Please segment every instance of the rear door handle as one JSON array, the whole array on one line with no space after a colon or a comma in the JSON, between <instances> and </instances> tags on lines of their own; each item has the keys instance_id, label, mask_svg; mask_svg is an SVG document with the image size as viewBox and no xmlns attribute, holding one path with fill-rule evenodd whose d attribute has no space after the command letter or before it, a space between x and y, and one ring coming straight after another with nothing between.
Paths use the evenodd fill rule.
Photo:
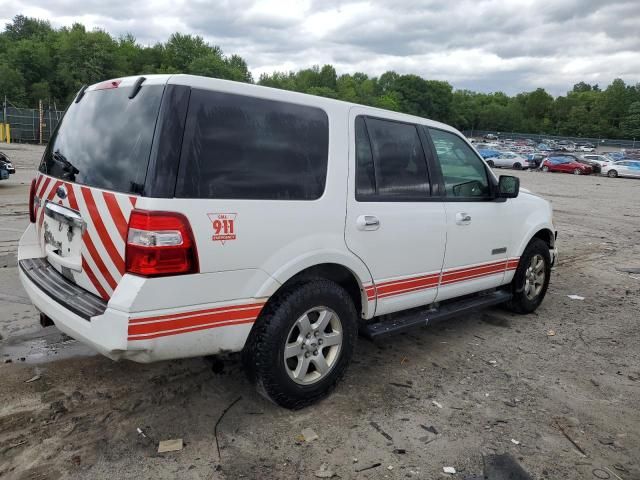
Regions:
<instances>
[{"instance_id":1,"label":"rear door handle","mask_svg":"<svg viewBox=\"0 0 640 480\"><path fill-rule=\"evenodd\" d=\"M367 231L376 230L380 227L380 223L379 219L375 216L371 215L362 215L356 218L356 225L359 230Z\"/></svg>"},{"instance_id":2,"label":"rear door handle","mask_svg":"<svg viewBox=\"0 0 640 480\"><path fill-rule=\"evenodd\" d=\"M457 213L456 214L456 224L461 225L467 225L471 223L471 216L468 214L464 212L459 212Z\"/></svg>"}]
</instances>

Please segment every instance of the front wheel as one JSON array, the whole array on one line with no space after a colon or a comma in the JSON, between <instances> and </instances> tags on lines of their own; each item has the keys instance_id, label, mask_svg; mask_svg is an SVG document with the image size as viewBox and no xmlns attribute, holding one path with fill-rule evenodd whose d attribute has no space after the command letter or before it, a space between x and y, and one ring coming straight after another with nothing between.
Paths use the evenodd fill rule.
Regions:
<instances>
[{"instance_id":1,"label":"front wheel","mask_svg":"<svg viewBox=\"0 0 640 480\"><path fill-rule=\"evenodd\" d=\"M549 167L545 165L542 167L542 171L545 172L549 172Z\"/></svg>"},{"instance_id":2,"label":"front wheel","mask_svg":"<svg viewBox=\"0 0 640 480\"><path fill-rule=\"evenodd\" d=\"M576 175L581 175L582 173L582 172L579 168L575 168L577 169L574 169L573 173Z\"/></svg>"},{"instance_id":3,"label":"front wheel","mask_svg":"<svg viewBox=\"0 0 640 480\"><path fill-rule=\"evenodd\" d=\"M507 307L514 312L523 314L530 313L536 310L544 298L549 284L551 267L551 257L548 246L545 242L538 238L534 238L525 249L521 257L513 279L511 284L512 298Z\"/></svg>"},{"instance_id":4,"label":"front wheel","mask_svg":"<svg viewBox=\"0 0 640 480\"><path fill-rule=\"evenodd\" d=\"M488 167L489 166L493 168L495 164L494 163L492 160L487 160Z\"/></svg>"},{"instance_id":5,"label":"front wheel","mask_svg":"<svg viewBox=\"0 0 640 480\"><path fill-rule=\"evenodd\" d=\"M616 170L609 170L607 174L609 178L614 178L618 176L618 174Z\"/></svg>"},{"instance_id":6,"label":"front wheel","mask_svg":"<svg viewBox=\"0 0 640 480\"><path fill-rule=\"evenodd\" d=\"M328 280L318 279L298 286L274 300L260 317L243 352L244 362L251 380L255 382L258 392L278 405L291 409L299 409L311 404L327 395L336 385L343 376L354 352L357 335L357 314L350 296L341 286Z\"/></svg>"}]
</instances>

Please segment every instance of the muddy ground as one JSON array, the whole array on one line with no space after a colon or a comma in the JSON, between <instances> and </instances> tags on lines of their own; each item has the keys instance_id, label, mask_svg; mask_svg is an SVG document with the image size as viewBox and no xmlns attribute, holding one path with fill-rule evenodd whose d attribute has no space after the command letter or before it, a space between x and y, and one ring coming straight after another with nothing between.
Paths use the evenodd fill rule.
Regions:
<instances>
[{"instance_id":1,"label":"muddy ground","mask_svg":"<svg viewBox=\"0 0 640 480\"><path fill-rule=\"evenodd\" d=\"M18 173L0 184L0 479L108 478L173 478L196 479L251 478L313 478L323 464L341 478L465 478L482 472L483 455L510 453L537 479L640 479L640 276L618 271L617 267L640 267L640 180L521 172L522 185L553 201L561 255L545 302L534 315L516 316L497 308L376 343L360 340L354 364L334 394L317 405L298 412L285 411L261 399L245 380L236 357L228 359L221 374L200 358L146 365L111 360L98 356L51 328L40 329L36 312L19 285L15 259L18 239L27 222L28 184L41 153L40 147L1 146L17 164ZM156 454L158 440L184 438L184 449L172 453ZM215 426L224 409L241 396L217 426L220 458L216 447ZM299 435L308 426L320 437L308 443ZM444 466L456 467L456 476L443 474ZM377 463L381 466L360 472L356 470ZM585 300L571 300L569 294L581 295Z\"/></svg>"}]
</instances>

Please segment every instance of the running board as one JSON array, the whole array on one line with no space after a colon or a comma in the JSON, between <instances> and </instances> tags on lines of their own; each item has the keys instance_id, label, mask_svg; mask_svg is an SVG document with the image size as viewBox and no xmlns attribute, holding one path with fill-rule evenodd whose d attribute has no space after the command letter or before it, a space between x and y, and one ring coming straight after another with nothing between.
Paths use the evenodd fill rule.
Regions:
<instances>
[{"instance_id":1,"label":"running board","mask_svg":"<svg viewBox=\"0 0 640 480\"><path fill-rule=\"evenodd\" d=\"M430 308L415 310L405 313L400 313L387 316L384 320L364 325L360 332L365 338L374 339L403 332L417 327L429 325L457 316L507 302L511 299L512 294L503 290L498 290L491 292L452 301L435 308Z\"/></svg>"}]
</instances>

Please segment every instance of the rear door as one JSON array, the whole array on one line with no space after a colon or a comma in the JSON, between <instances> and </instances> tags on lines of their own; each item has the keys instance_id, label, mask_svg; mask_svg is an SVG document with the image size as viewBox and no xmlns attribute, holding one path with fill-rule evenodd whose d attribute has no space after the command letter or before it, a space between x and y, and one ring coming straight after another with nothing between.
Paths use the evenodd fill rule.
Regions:
<instances>
[{"instance_id":1,"label":"rear door","mask_svg":"<svg viewBox=\"0 0 640 480\"><path fill-rule=\"evenodd\" d=\"M78 101L72 103L49 143L42 160L36 182L36 226L43 254L56 269L74 283L106 300L111 297L125 271L125 247L129 215L144 187L156 122L164 89L164 81L146 81L133 98L129 97L134 88L135 79L107 82L87 89Z\"/></svg>"},{"instance_id":2,"label":"rear door","mask_svg":"<svg viewBox=\"0 0 640 480\"><path fill-rule=\"evenodd\" d=\"M428 131L433 143L440 168L444 192L443 197L446 215L446 235L447 241L442 273L437 296L438 301L496 287L502 284L506 268L514 269L513 253L508 251L511 235L511 226L516 221L514 208L510 208L509 202L497 202L493 200L492 187L486 166L467 143L455 133L430 127Z\"/></svg>"},{"instance_id":3,"label":"rear door","mask_svg":"<svg viewBox=\"0 0 640 480\"><path fill-rule=\"evenodd\" d=\"M349 180L345 237L348 248L364 261L372 275L375 285L367 289L370 301L378 301L374 314L379 315L434 302L445 248L445 216L442 201L434 198L424 146L425 138L420 128L413 124L382 118L367 116L367 109L352 107L349 118Z\"/></svg>"}]
</instances>

